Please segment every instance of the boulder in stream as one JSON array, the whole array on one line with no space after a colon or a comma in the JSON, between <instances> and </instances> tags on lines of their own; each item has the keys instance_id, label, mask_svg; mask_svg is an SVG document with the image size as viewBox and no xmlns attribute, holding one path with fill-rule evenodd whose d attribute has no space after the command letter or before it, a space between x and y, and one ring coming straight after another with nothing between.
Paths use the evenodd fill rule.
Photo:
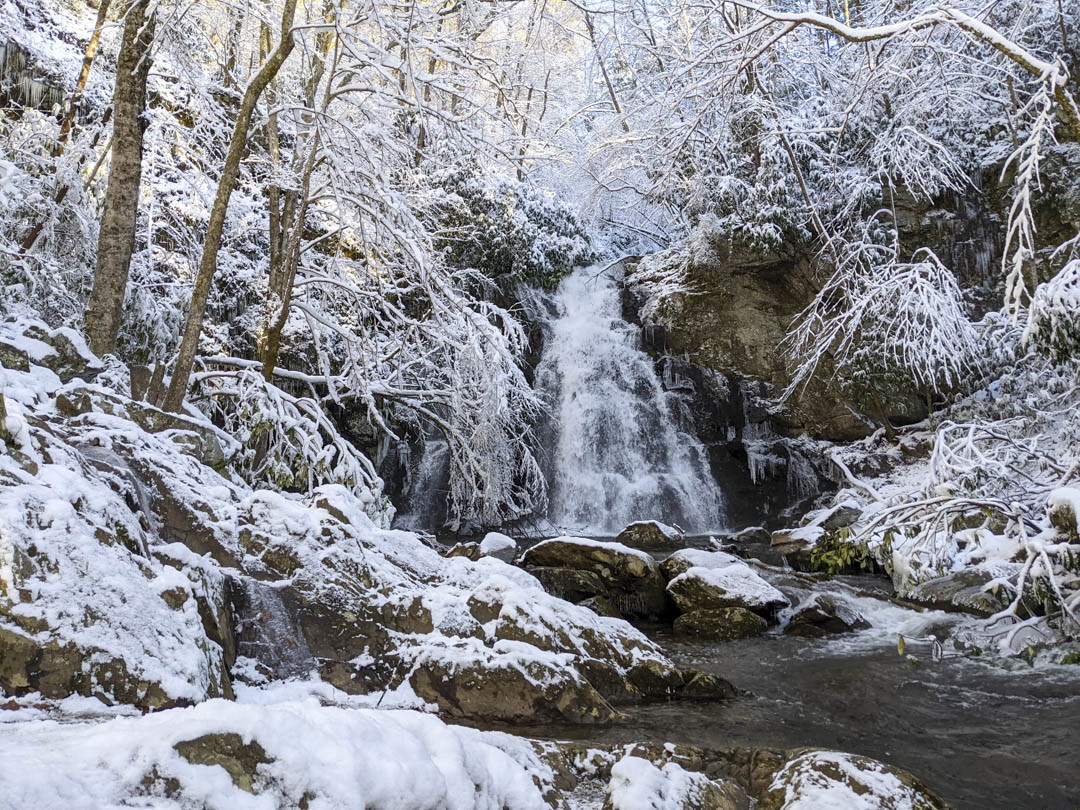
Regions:
<instances>
[{"instance_id":1,"label":"boulder in stream","mask_svg":"<svg viewBox=\"0 0 1080 810\"><path fill-rule=\"evenodd\" d=\"M635 618L660 618L666 613L668 604L664 589L664 580L654 559L647 554L618 543L596 541L582 538L560 537L540 542L525 553L523 561L529 571L533 566L571 569L595 574L603 584L604 590L601 595L606 596L624 616Z\"/></svg>"},{"instance_id":2,"label":"boulder in stream","mask_svg":"<svg viewBox=\"0 0 1080 810\"><path fill-rule=\"evenodd\" d=\"M681 615L674 621L674 631L680 635L693 636L705 641L726 641L763 634L768 628L768 624L763 617L745 608L739 607L728 607L717 609L695 610Z\"/></svg>"},{"instance_id":3,"label":"boulder in stream","mask_svg":"<svg viewBox=\"0 0 1080 810\"><path fill-rule=\"evenodd\" d=\"M807 637L822 637L829 634L851 632L872 626L857 611L827 595L814 594L794 607L790 618L784 629L785 634Z\"/></svg>"},{"instance_id":4,"label":"boulder in stream","mask_svg":"<svg viewBox=\"0 0 1080 810\"><path fill-rule=\"evenodd\" d=\"M988 585L995 577L991 572L984 569L967 569L925 581L916 586L905 595L907 599L939 610L964 612L986 617L993 615L1008 605L1011 592L1005 588L1000 589L996 595Z\"/></svg>"},{"instance_id":5,"label":"boulder in stream","mask_svg":"<svg viewBox=\"0 0 1080 810\"><path fill-rule=\"evenodd\" d=\"M736 564L746 564L738 557L724 551L709 551L691 548L677 551L660 563L660 572L668 582L694 567L714 569Z\"/></svg>"},{"instance_id":6,"label":"boulder in stream","mask_svg":"<svg viewBox=\"0 0 1080 810\"><path fill-rule=\"evenodd\" d=\"M631 548L650 550L667 550L684 548L685 543L685 537L683 532L677 528L669 526L654 520L632 522L617 535L615 541Z\"/></svg>"},{"instance_id":7,"label":"boulder in stream","mask_svg":"<svg viewBox=\"0 0 1080 810\"><path fill-rule=\"evenodd\" d=\"M488 532L479 544L479 551L481 556L490 556L508 563L512 562L517 554L517 544L515 540L507 535L496 532Z\"/></svg>"},{"instance_id":8,"label":"boulder in stream","mask_svg":"<svg viewBox=\"0 0 1080 810\"><path fill-rule=\"evenodd\" d=\"M788 601L784 594L766 581L745 563L737 562L723 567L711 568L693 567L668 582L667 590L681 612L686 613L694 611L739 607L767 616L788 605Z\"/></svg>"}]
</instances>

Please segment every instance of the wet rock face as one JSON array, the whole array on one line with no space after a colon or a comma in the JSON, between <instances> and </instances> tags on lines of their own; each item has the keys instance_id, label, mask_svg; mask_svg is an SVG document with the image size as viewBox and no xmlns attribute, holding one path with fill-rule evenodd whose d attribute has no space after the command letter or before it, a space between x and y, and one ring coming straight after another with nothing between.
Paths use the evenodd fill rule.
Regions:
<instances>
[{"instance_id":1,"label":"wet rock face","mask_svg":"<svg viewBox=\"0 0 1080 810\"><path fill-rule=\"evenodd\" d=\"M741 379L761 381L778 394L791 382L790 368L782 346L791 322L811 302L818 288L820 270L814 266L810 251L794 246L784 254L768 254L721 234L698 229L683 249L689 262L689 282L695 294L673 296L659 307L654 320L665 329L665 338L670 354L692 356L697 365ZM769 420L779 433L793 437L806 431L811 437L837 441L850 441L869 435L873 426L850 409L828 384L832 370L824 367L808 385L790 398L783 409L775 409ZM915 394L890 401L890 418L897 424L921 418L926 407ZM672 261L665 253L644 259L649 263Z\"/></svg>"},{"instance_id":2,"label":"wet rock face","mask_svg":"<svg viewBox=\"0 0 1080 810\"><path fill-rule=\"evenodd\" d=\"M867 628L871 626L859 613L828 596L815 594L794 608L793 613L784 629L786 634L816 638L837 633L845 633Z\"/></svg>"},{"instance_id":3,"label":"wet rock face","mask_svg":"<svg viewBox=\"0 0 1080 810\"><path fill-rule=\"evenodd\" d=\"M603 543L575 538L558 538L541 542L527 551L523 559L526 569L540 568L569 569L577 573L571 578L578 586L593 581L595 575L604 589L587 595L605 595L624 617L660 619L668 612L668 603L664 589L664 580L655 561L646 554L615 543Z\"/></svg>"},{"instance_id":4,"label":"wet rock face","mask_svg":"<svg viewBox=\"0 0 1080 810\"><path fill-rule=\"evenodd\" d=\"M678 635L691 636L707 641L726 641L763 634L768 628L767 620L755 613L740 606L710 610L697 610L685 613L677 618L674 623L674 630Z\"/></svg>"}]
</instances>

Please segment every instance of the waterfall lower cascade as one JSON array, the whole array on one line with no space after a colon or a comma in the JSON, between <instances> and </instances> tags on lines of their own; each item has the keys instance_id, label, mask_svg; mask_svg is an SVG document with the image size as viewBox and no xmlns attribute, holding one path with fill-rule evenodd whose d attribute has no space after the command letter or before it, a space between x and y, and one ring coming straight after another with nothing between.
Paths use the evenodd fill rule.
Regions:
<instances>
[{"instance_id":1,"label":"waterfall lower cascade","mask_svg":"<svg viewBox=\"0 0 1080 810\"><path fill-rule=\"evenodd\" d=\"M550 303L553 313L535 383L549 401L556 422L550 461L552 466L549 520L566 530L584 534L613 535L634 520L654 519L677 524L690 533L704 533L724 527L723 499L711 473L706 450L695 435L679 427L679 394L665 390L650 357L640 347L640 329L622 318L619 289L612 270L580 268L562 282Z\"/></svg>"}]
</instances>

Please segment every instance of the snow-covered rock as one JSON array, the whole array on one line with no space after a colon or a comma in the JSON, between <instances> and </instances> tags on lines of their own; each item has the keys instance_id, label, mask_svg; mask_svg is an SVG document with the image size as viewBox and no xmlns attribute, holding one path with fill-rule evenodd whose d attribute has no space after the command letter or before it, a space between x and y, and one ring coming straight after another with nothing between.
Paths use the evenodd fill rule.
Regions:
<instances>
[{"instance_id":1,"label":"snow-covered rock","mask_svg":"<svg viewBox=\"0 0 1080 810\"><path fill-rule=\"evenodd\" d=\"M1080 496L1080 487L1070 486L1057 488L1051 492L1047 500L1047 513L1051 525L1072 542L1080 542Z\"/></svg>"},{"instance_id":2,"label":"snow-covered rock","mask_svg":"<svg viewBox=\"0 0 1080 810\"><path fill-rule=\"evenodd\" d=\"M488 532L479 545L480 555L494 557L508 563L512 562L517 553L517 542L508 536L497 532Z\"/></svg>"},{"instance_id":3,"label":"snow-covered rock","mask_svg":"<svg viewBox=\"0 0 1080 810\"><path fill-rule=\"evenodd\" d=\"M744 564L740 557L721 551L708 551L700 549L682 549L672 554L660 564L661 574L669 581L695 567L710 569L721 568L736 564Z\"/></svg>"},{"instance_id":4,"label":"snow-covered rock","mask_svg":"<svg viewBox=\"0 0 1080 810\"><path fill-rule=\"evenodd\" d=\"M911 775L896 768L862 756L826 751L809 751L794 757L774 776L767 793L757 805L762 810L819 810L825 808L860 810L876 810L883 807L892 810L943 810L946 806Z\"/></svg>"},{"instance_id":5,"label":"snow-covered rock","mask_svg":"<svg viewBox=\"0 0 1080 810\"><path fill-rule=\"evenodd\" d=\"M615 537L615 542L637 549L656 549L660 550L682 548L685 544L685 536L681 530L654 520L632 522Z\"/></svg>"},{"instance_id":6,"label":"snow-covered rock","mask_svg":"<svg viewBox=\"0 0 1080 810\"><path fill-rule=\"evenodd\" d=\"M641 757L628 755L623 757L612 767L604 810L739 810L745 806L745 798L741 791L730 782L719 782L711 780L703 774L688 771L672 761L660 767Z\"/></svg>"},{"instance_id":7,"label":"snow-covered rock","mask_svg":"<svg viewBox=\"0 0 1080 810\"><path fill-rule=\"evenodd\" d=\"M363 495L339 484L319 486L302 495L255 489L207 463L204 439L218 441L215 427L195 414L172 419L101 386L81 382L64 385L50 369L28 362L27 370L0 369L14 448L0 457L0 640L4 650L0 689L16 695L37 691L50 698L99 694L109 701L155 708L230 694L234 679L256 682L316 673L348 694L389 695L388 705L437 708L456 715L507 720L548 719L603 721L616 715L611 704L707 690L699 678L679 671L658 647L630 625L548 595L535 577L496 558L443 557L414 534L381 528ZM665 600L655 561L638 551L598 546L587 551L615 555L612 576L621 583L651 583L653 602ZM730 693L730 686L716 681L713 696ZM641 588L625 590L624 599L641 599Z\"/></svg>"},{"instance_id":8,"label":"snow-covered rock","mask_svg":"<svg viewBox=\"0 0 1080 810\"><path fill-rule=\"evenodd\" d=\"M165 711L138 718L119 718L104 723L59 725L51 720L5 727L0 737L0 806L12 808L63 808L85 810L124 806L242 810L272 807L352 808L365 807L465 810L476 808L545 809L544 791L553 775L529 742L506 735L446 725L440 719L415 712L337 708L310 700L261 706L213 700L192 708Z\"/></svg>"},{"instance_id":9,"label":"snow-covered rock","mask_svg":"<svg viewBox=\"0 0 1080 810\"><path fill-rule=\"evenodd\" d=\"M686 613L699 610L712 610L731 607L741 607L756 612L768 615L787 605L788 601L784 594L762 578L745 563L737 562L725 566L712 568L692 567L668 582L667 591L681 612Z\"/></svg>"}]
</instances>

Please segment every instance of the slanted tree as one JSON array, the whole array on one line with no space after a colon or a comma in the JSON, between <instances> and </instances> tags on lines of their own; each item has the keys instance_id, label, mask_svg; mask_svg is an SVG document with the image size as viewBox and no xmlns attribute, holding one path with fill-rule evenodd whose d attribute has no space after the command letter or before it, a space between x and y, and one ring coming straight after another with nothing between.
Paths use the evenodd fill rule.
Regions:
<instances>
[{"instance_id":1,"label":"slanted tree","mask_svg":"<svg viewBox=\"0 0 1080 810\"><path fill-rule=\"evenodd\" d=\"M207 303L215 274L229 202L235 188L242 160L248 146L248 135L253 115L262 94L287 60L294 48L293 28L298 0L285 0L280 21L280 31L278 43L245 89L238 111L210 213L206 236L184 329L172 371L172 377L162 405L166 410L179 411L185 399L203 325Z\"/></svg>"}]
</instances>

